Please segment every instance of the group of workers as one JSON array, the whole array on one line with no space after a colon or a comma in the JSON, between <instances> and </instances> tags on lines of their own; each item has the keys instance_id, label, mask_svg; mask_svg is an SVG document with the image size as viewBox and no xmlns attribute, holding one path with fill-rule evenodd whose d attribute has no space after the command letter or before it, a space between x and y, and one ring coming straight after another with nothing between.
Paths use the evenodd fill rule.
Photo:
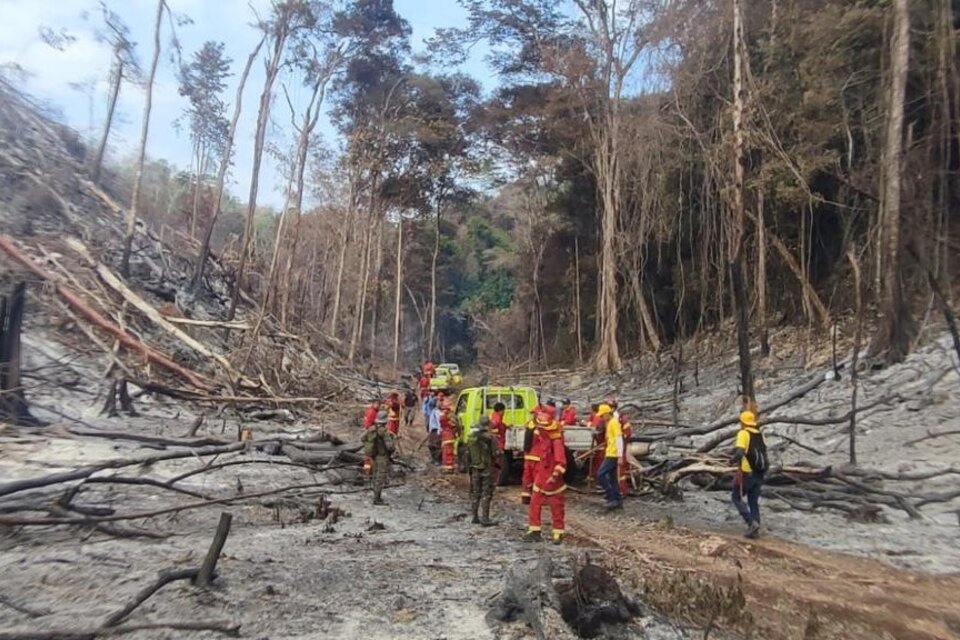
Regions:
<instances>
[{"instance_id":1,"label":"group of workers","mask_svg":"<svg viewBox=\"0 0 960 640\"><path fill-rule=\"evenodd\" d=\"M626 449L632 435L630 418L618 409L616 398L608 397L604 402L592 405L588 419L579 422L574 404L566 398L559 409L553 400L537 404L531 412L524 434L521 501L528 506L527 540L541 540L543 507L550 508L552 523L550 538L556 545L562 542L565 532L565 479L568 463L563 436L564 427L582 424L594 429L594 448L589 452L588 475L603 490L606 511L622 510L624 496L629 490L629 462ZM456 448L459 434L452 399L440 390L431 391L422 381L429 373L425 365L418 391L391 392L382 404L376 400L367 407L364 416L365 473L370 474L375 504L383 504L382 491L390 458L395 449L401 422L411 426L419 402L426 427L430 457L443 473L452 474L457 469ZM508 427L504 420L505 405L496 403L490 416L483 416L466 439L473 523L488 526L496 524L489 516L495 487L501 477ZM742 411L732 462L738 468L733 483L732 501L747 525L747 537L756 537L760 530L759 498L768 463L764 439L759 430L755 409Z\"/></svg>"}]
</instances>

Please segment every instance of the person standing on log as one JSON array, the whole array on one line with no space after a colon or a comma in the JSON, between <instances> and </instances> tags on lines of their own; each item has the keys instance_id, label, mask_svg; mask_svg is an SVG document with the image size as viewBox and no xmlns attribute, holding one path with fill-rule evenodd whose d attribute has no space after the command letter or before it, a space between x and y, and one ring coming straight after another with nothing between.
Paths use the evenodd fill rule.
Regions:
<instances>
[{"instance_id":1,"label":"person standing on log","mask_svg":"<svg viewBox=\"0 0 960 640\"><path fill-rule=\"evenodd\" d=\"M452 474L455 470L455 454L456 434L453 416L452 405L449 399L442 400L442 411L439 419L441 430L441 472L448 474Z\"/></svg>"},{"instance_id":2,"label":"person standing on log","mask_svg":"<svg viewBox=\"0 0 960 640\"><path fill-rule=\"evenodd\" d=\"M612 407L604 402L598 409L597 416L603 420L605 433L605 443L604 459L598 471L598 481L603 489L606 497L606 509L610 511L622 508L622 498L617 477L617 472L620 460L623 456L624 448L621 425L619 419L614 415Z\"/></svg>"},{"instance_id":3,"label":"person standing on log","mask_svg":"<svg viewBox=\"0 0 960 640\"><path fill-rule=\"evenodd\" d=\"M756 415L753 411L747 410L740 413L740 429L737 433L732 463L738 466L734 479L732 493L732 502L747 525L746 537L755 538L759 536L761 525L759 501L766 471L768 470L769 464L764 436L759 431Z\"/></svg>"},{"instance_id":4,"label":"person standing on log","mask_svg":"<svg viewBox=\"0 0 960 640\"><path fill-rule=\"evenodd\" d=\"M490 520L490 510L493 493L493 475L500 453L498 444L490 432L491 420L485 415L471 431L471 437L467 445L470 459L470 467L471 493L473 524L480 524L485 527L493 526L497 523Z\"/></svg>"},{"instance_id":5,"label":"person standing on log","mask_svg":"<svg viewBox=\"0 0 960 640\"><path fill-rule=\"evenodd\" d=\"M548 412L544 411L537 414L535 419L536 429L539 433L534 451L538 459L534 484L528 515L528 529L524 539L535 542L541 538L541 526L542 510L545 505L550 508L552 520L551 541L556 544L560 544L565 534L565 497L566 485L564 479L566 468L566 456L562 430L557 421L551 418Z\"/></svg>"},{"instance_id":6,"label":"person standing on log","mask_svg":"<svg viewBox=\"0 0 960 640\"><path fill-rule=\"evenodd\" d=\"M382 493L388 474L391 456L395 447L395 436L387 429L388 417L387 412L382 411L377 414L374 427L365 431L362 443L364 452L372 461L372 477L373 505L380 505L386 504L382 499Z\"/></svg>"}]
</instances>

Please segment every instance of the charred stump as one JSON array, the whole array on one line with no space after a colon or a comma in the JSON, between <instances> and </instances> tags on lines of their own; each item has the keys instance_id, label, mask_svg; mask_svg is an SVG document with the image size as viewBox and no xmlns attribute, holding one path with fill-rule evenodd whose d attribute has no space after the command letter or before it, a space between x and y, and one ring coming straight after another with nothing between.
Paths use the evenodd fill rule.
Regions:
<instances>
[{"instance_id":1,"label":"charred stump","mask_svg":"<svg viewBox=\"0 0 960 640\"><path fill-rule=\"evenodd\" d=\"M0 419L21 426L41 426L43 423L30 414L21 380L21 333L26 301L26 283L21 282L16 285L10 298L0 296Z\"/></svg>"},{"instance_id":2,"label":"charred stump","mask_svg":"<svg viewBox=\"0 0 960 640\"><path fill-rule=\"evenodd\" d=\"M557 587L563 620L582 638L594 638L606 635L605 630L606 625L628 624L633 618L643 614L638 603L624 594L615 578L601 566L590 563L588 558L586 564L576 569L573 580L570 584Z\"/></svg>"}]
</instances>

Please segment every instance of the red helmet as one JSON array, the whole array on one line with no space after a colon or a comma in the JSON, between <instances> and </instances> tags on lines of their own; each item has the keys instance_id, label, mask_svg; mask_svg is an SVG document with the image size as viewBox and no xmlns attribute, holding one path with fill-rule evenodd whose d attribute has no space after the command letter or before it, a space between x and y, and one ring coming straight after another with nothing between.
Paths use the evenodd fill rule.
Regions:
<instances>
[{"instance_id":1,"label":"red helmet","mask_svg":"<svg viewBox=\"0 0 960 640\"><path fill-rule=\"evenodd\" d=\"M544 410L540 410L535 413L535 420L538 425L544 426L549 425L552 421L552 417L548 411Z\"/></svg>"}]
</instances>

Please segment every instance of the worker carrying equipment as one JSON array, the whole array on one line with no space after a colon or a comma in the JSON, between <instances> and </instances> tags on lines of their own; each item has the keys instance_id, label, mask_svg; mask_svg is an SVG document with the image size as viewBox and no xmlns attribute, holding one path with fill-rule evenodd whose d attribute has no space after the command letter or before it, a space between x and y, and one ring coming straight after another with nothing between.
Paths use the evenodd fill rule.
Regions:
<instances>
[{"instance_id":1,"label":"worker carrying equipment","mask_svg":"<svg viewBox=\"0 0 960 640\"><path fill-rule=\"evenodd\" d=\"M567 465L562 430L556 420L547 420L548 416L544 415L536 420L536 430L539 434L534 451L538 459L535 478L528 516L528 530L526 536L526 540L539 540L541 535L541 523L542 510L545 505L550 508L552 519L551 539L556 545L561 542L565 534L565 497L566 485L564 479Z\"/></svg>"},{"instance_id":2,"label":"worker carrying equipment","mask_svg":"<svg viewBox=\"0 0 960 640\"><path fill-rule=\"evenodd\" d=\"M499 457L500 451L496 441L489 430L491 423L490 419L484 416L471 431L471 435L467 444L470 462L469 470L471 483L472 519L473 524L480 524L484 526L492 526L496 524L490 519L490 510L493 493L493 474L495 466L495 462Z\"/></svg>"},{"instance_id":3,"label":"worker carrying equipment","mask_svg":"<svg viewBox=\"0 0 960 640\"><path fill-rule=\"evenodd\" d=\"M382 411L376 415L374 427L365 431L362 442L364 452L372 461L372 477L373 505L381 505L386 503L382 499L382 493L388 473L391 456L395 448L395 440L393 435L387 428L388 416L386 412Z\"/></svg>"},{"instance_id":4,"label":"worker carrying equipment","mask_svg":"<svg viewBox=\"0 0 960 640\"><path fill-rule=\"evenodd\" d=\"M732 502L748 526L745 535L749 538L759 537L761 525L759 502L765 475L769 467L769 463L764 436L760 433L755 413L747 409L739 415L740 429L737 433L732 463L738 466L734 479L732 494Z\"/></svg>"}]
</instances>

